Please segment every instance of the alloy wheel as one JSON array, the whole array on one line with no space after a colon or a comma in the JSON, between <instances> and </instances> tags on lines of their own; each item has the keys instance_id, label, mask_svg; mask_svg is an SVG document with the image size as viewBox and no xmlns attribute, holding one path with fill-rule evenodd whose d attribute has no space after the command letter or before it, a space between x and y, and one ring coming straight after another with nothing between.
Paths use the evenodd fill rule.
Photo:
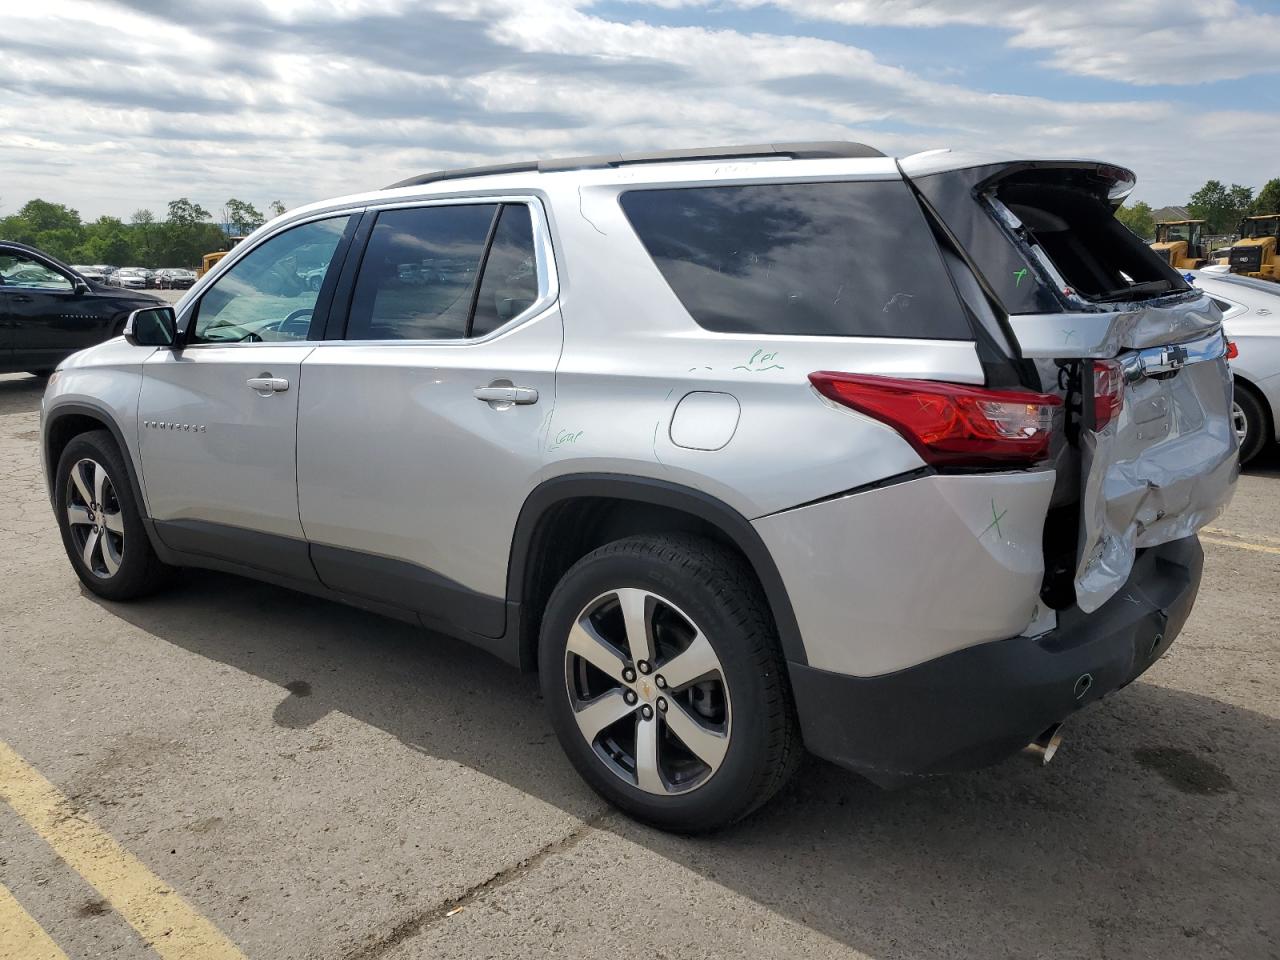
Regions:
<instances>
[{"instance_id":1,"label":"alloy wheel","mask_svg":"<svg viewBox=\"0 0 1280 960\"><path fill-rule=\"evenodd\" d=\"M1246 442L1248 435L1248 419L1244 410L1238 402L1233 401L1232 406L1232 420L1239 446L1243 448Z\"/></svg>"},{"instance_id":2,"label":"alloy wheel","mask_svg":"<svg viewBox=\"0 0 1280 960\"><path fill-rule=\"evenodd\" d=\"M710 642L694 622L673 603L657 594L637 588L621 588L598 596L579 613L569 633L565 656L566 689L579 731L605 766L622 780L650 794L669 796L688 792L705 783L721 767L731 736L731 700L723 668Z\"/></svg>"},{"instance_id":3,"label":"alloy wheel","mask_svg":"<svg viewBox=\"0 0 1280 960\"><path fill-rule=\"evenodd\" d=\"M105 468L98 462L88 458L77 461L71 468L65 508L72 540L85 566L97 577L105 579L114 576L123 561L125 532L120 503L113 484Z\"/></svg>"}]
</instances>

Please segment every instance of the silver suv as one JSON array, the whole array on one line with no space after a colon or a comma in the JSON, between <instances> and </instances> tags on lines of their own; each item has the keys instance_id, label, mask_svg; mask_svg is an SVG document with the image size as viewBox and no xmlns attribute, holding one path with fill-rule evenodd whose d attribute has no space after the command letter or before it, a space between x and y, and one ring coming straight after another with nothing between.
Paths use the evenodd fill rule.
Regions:
<instances>
[{"instance_id":1,"label":"silver suv","mask_svg":"<svg viewBox=\"0 0 1280 960\"><path fill-rule=\"evenodd\" d=\"M886 786L989 763L1036 742L1046 755L1063 718L1141 675L1170 645L1194 603L1203 559L1195 533L1226 506L1238 471L1231 384L1219 309L1113 219L1133 174L1095 161L1014 161L937 151L897 161L856 143L813 143L549 161L440 173L295 210L247 238L173 307L138 311L124 336L72 356L50 381L43 408L42 447L56 517L73 567L91 592L118 601L159 588L175 566L228 571L378 611L462 638L539 675L551 722L574 765L596 791L635 817L673 830L702 831L742 818L781 788L806 748Z\"/></svg>"}]
</instances>

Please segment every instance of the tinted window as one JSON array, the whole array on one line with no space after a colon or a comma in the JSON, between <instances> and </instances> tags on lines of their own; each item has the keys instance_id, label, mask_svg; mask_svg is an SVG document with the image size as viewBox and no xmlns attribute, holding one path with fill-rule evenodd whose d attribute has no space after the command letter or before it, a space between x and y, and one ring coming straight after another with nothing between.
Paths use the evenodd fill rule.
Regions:
<instances>
[{"instance_id":1,"label":"tinted window","mask_svg":"<svg viewBox=\"0 0 1280 960\"><path fill-rule=\"evenodd\" d=\"M192 342L240 342L306 340L319 291L349 219L344 216L301 225L280 233L254 248L218 278L200 300L194 331L189 338Z\"/></svg>"},{"instance_id":2,"label":"tinted window","mask_svg":"<svg viewBox=\"0 0 1280 960\"><path fill-rule=\"evenodd\" d=\"M718 187L631 191L621 197L622 208L669 284L698 324L715 332L968 339L972 337L920 208L904 183L896 181Z\"/></svg>"},{"instance_id":3,"label":"tinted window","mask_svg":"<svg viewBox=\"0 0 1280 960\"><path fill-rule=\"evenodd\" d=\"M350 339L456 339L465 337L477 276L497 205L467 205L421 207L380 213L370 237L355 286L346 338Z\"/></svg>"},{"instance_id":4,"label":"tinted window","mask_svg":"<svg viewBox=\"0 0 1280 960\"><path fill-rule=\"evenodd\" d=\"M485 264L471 331L471 336L482 336L501 326L528 308L538 299L538 287L530 210L525 204L504 205Z\"/></svg>"}]
</instances>

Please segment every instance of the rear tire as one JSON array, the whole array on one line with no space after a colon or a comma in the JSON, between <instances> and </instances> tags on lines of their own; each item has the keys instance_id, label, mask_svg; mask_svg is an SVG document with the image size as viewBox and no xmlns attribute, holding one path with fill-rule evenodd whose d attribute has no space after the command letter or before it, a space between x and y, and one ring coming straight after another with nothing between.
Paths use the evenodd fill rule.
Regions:
<instances>
[{"instance_id":1,"label":"rear tire","mask_svg":"<svg viewBox=\"0 0 1280 960\"><path fill-rule=\"evenodd\" d=\"M1270 419L1262 401L1253 390L1237 381L1235 385L1232 415L1240 446L1239 459L1243 466L1257 457L1267 445L1271 431Z\"/></svg>"},{"instance_id":2,"label":"rear tire","mask_svg":"<svg viewBox=\"0 0 1280 960\"><path fill-rule=\"evenodd\" d=\"M583 557L566 573L551 595L544 615L539 652L541 686L558 738L578 772L597 793L632 817L661 828L686 833L710 831L741 819L769 800L792 775L801 757L798 723L772 617L755 577L741 557L708 539L688 535L650 535L614 541Z\"/></svg>"},{"instance_id":3,"label":"rear tire","mask_svg":"<svg viewBox=\"0 0 1280 960\"><path fill-rule=\"evenodd\" d=\"M55 511L68 558L86 589L108 600L127 601L147 595L165 585L172 569L161 562L154 551L145 528L140 504L136 501L122 454L109 433L103 429L78 435L69 442L58 460L55 487Z\"/></svg>"}]
</instances>

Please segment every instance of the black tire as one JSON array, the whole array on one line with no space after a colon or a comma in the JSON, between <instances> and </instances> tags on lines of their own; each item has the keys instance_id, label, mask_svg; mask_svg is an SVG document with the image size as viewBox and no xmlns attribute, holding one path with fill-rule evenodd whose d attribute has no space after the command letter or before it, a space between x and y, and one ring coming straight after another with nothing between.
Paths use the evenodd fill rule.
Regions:
<instances>
[{"instance_id":1,"label":"black tire","mask_svg":"<svg viewBox=\"0 0 1280 960\"><path fill-rule=\"evenodd\" d=\"M154 592L166 583L172 569L161 562L152 548L123 458L110 433L101 430L79 434L69 442L59 458L55 481L55 512L68 558L83 584L92 592L108 600L123 601L135 599ZM109 542L119 543L117 569L109 570L106 559L107 546L103 545L92 555L94 566L85 560L85 543L91 532L103 540L109 536L105 519L100 526L72 525L69 512L74 503L83 499L72 480L72 470L83 461L90 461L104 469L107 479L103 504L91 503L90 516L103 517L108 513L119 517L120 539Z\"/></svg>"},{"instance_id":2,"label":"black tire","mask_svg":"<svg viewBox=\"0 0 1280 960\"><path fill-rule=\"evenodd\" d=\"M1251 388L1236 380L1234 394L1234 401L1243 417L1245 424L1245 435L1240 443L1239 460L1242 465L1246 464L1257 457L1265 448L1271 435L1271 424L1264 403ZM1236 413L1233 409L1233 420Z\"/></svg>"},{"instance_id":3,"label":"black tire","mask_svg":"<svg viewBox=\"0 0 1280 960\"><path fill-rule=\"evenodd\" d=\"M740 556L704 537L677 534L640 536L612 542L583 557L564 575L549 599L542 622L539 657L541 687L559 740L580 775L601 796L634 818L661 828L684 833L707 832L740 820L769 800L794 773L802 754L792 694L771 614L753 573ZM582 611L610 591L637 587L671 604L703 633L718 659L727 701L732 701L732 715L722 759L710 775L687 792L661 795L640 790L637 777L626 781L600 757L579 729L568 685L566 659L570 631ZM664 722L658 735L664 744L672 743L670 729ZM661 675L661 662L655 662L652 680Z\"/></svg>"}]
</instances>

